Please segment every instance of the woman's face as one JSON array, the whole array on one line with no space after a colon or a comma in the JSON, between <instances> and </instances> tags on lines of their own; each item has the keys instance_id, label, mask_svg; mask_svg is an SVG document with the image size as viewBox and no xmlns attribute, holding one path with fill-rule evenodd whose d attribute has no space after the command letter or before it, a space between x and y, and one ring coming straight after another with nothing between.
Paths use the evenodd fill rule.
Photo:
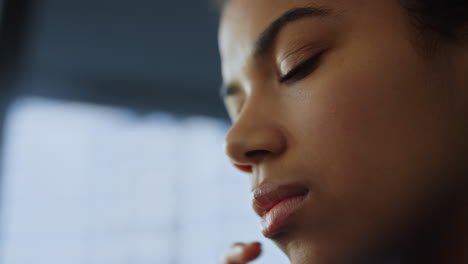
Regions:
<instances>
[{"instance_id":1,"label":"woman's face","mask_svg":"<svg viewBox=\"0 0 468 264\"><path fill-rule=\"evenodd\" d=\"M291 184L306 187L309 191L301 205L276 232L268 235L289 257L293 263L347 263L385 255L384 249L397 247L436 213L430 210L451 205L450 199L461 193L455 187L461 185L459 175L467 170L461 166L466 148L463 135L466 131L466 52L460 56L456 46L447 44L443 51L428 57L420 48L417 36L398 1L378 0L290 0L232 0L225 9L221 23L219 39L222 61L222 72L226 90L225 103L233 123L226 139L226 150L233 163L250 173L253 188L268 184L287 185Z\"/></svg>"}]
</instances>

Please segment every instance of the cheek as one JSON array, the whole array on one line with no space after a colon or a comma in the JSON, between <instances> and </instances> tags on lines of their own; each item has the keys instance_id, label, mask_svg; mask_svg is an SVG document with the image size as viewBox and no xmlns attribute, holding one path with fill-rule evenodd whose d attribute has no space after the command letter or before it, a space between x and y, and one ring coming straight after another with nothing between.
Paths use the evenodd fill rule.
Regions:
<instances>
[{"instance_id":1,"label":"cheek","mask_svg":"<svg viewBox=\"0 0 468 264\"><path fill-rule=\"evenodd\" d=\"M452 153L451 125L450 98L443 98L437 87L428 85L426 68L415 59L408 59L404 67L395 67L403 63L399 61L387 61L386 65L369 64L334 72L334 77L315 84L315 90L302 100L290 105L290 127L295 127L296 142L291 147L302 167L313 171L313 179L319 190L320 199L328 202L324 214L333 219L346 219L347 223L334 225L334 228L342 228L341 236L361 230L363 225L371 232L398 223L403 223L429 198L447 177L443 175L449 167ZM331 219L322 219L325 225Z\"/></svg>"},{"instance_id":2,"label":"cheek","mask_svg":"<svg viewBox=\"0 0 468 264\"><path fill-rule=\"evenodd\" d=\"M337 251L347 256L399 240L416 227L416 223L425 217L430 210L429 206L442 197L438 191L449 181L447 175L453 153L450 130L453 130L450 107L450 99L438 94L437 87L428 85L423 77L428 76L424 67L414 62L408 62L407 68L393 67L393 64L364 66L333 73L335 78L323 79L322 83L315 82L314 91L296 100L287 99L283 106L291 136L289 161L302 170L298 175L306 175L316 189L306 216L300 224L308 227L302 237L310 247L304 252L312 252L325 258L334 256ZM406 72L417 73L412 76Z\"/></svg>"},{"instance_id":3,"label":"cheek","mask_svg":"<svg viewBox=\"0 0 468 264\"><path fill-rule=\"evenodd\" d=\"M357 51L354 59L326 73L309 85L306 83L302 86L310 86L314 88L299 100L290 105L291 112L288 116L295 116L290 121L290 127L296 127L295 132L297 136L298 147L305 142L308 146L306 151L332 173L342 170L349 178L341 178L343 184L342 189L349 189L348 181L369 181L378 176L374 170L391 170L393 175L399 170L414 173L413 169L422 169L428 166L448 148L451 126L456 121L451 119L452 114L450 107L453 98L449 98L444 91L434 83L428 67L414 54L414 50L409 49L405 52L404 47L399 51L400 57L379 55L382 51L376 51L373 57L371 47L365 49L366 55L375 60L359 61L358 58L367 58ZM334 180L327 177L324 181L329 182ZM333 188L340 188L336 182ZM352 175L354 170L356 175Z\"/></svg>"}]
</instances>

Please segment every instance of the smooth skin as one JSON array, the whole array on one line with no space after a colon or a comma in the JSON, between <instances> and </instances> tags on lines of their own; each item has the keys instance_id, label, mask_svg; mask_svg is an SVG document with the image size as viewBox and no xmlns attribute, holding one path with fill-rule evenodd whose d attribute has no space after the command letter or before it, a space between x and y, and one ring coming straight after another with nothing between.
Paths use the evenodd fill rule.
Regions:
<instances>
[{"instance_id":1,"label":"smooth skin","mask_svg":"<svg viewBox=\"0 0 468 264\"><path fill-rule=\"evenodd\" d=\"M263 183L302 184L311 190L302 207L290 220L282 232L272 239L294 264L433 263L456 264L468 263L468 143L468 46L466 40L442 41L430 52L423 48L428 46L410 22L399 1L381 0L235 0L229 2L223 13L219 36L223 79L228 92L224 100L233 124L226 138L226 152L237 167L249 173L253 189ZM288 24L273 41L273 47L261 56L255 56L254 51L258 38L270 24L289 10L302 7L327 9L328 15L318 18L304 18ZM233 264L247 263L260 254L260 246L255 244L236 244L223 262ZM299 66L317 56L317 62L306 67Z\"/></svg>"}]
</instances>

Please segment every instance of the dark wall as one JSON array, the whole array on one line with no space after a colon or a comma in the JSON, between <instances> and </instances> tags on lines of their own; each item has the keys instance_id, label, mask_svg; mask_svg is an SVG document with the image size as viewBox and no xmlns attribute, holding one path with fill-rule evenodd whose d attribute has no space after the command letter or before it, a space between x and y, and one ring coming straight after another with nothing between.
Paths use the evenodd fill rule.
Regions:
<instances>
[{"instance_id":1,"label":"dark wall","mask_svg":"<svg viewBox=\"0 0 468 264\"><path fill-rule=\"evenodd\" d=\"M22 24L15 46L17 50L16 60L9 60L8 65L18 64L15 81L12 86L15 95L37 95L123 106L142 111L157 110L169 111L182 114L201 114L226 118L225 112L218 96L218 88L221 82L217 46L217 14L210 5L210 1L110 0L42 0L28 1L9 0L25 5L17 16L16 24Z\"/></svg>"}]
</instances>

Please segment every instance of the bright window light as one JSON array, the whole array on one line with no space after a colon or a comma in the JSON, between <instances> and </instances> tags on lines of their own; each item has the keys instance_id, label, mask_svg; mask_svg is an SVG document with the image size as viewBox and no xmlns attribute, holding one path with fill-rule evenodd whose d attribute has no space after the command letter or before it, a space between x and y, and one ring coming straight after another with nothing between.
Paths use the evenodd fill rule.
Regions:
<instances>
[{"instance_id":1,"label":"bright window light","mask_svg":"<svg viewBox=\"0 0 468 264\"><path fill-rule=\"evenodd\" d=\"M0 264L150 264L165 264L216 263L233 241L260 241L264 243L265 257L258 262L275 264L288 262L285 256L260 234L258 218L250 207L248 175L235 171L223 152L222 143L228 127L226 123L205 117L177 118L165 113L156 113L140 116L126 110L93 105L29 97L17 101L9 112L6 125L2 187L1 238Z\"/></svg>"}]
</instances>

